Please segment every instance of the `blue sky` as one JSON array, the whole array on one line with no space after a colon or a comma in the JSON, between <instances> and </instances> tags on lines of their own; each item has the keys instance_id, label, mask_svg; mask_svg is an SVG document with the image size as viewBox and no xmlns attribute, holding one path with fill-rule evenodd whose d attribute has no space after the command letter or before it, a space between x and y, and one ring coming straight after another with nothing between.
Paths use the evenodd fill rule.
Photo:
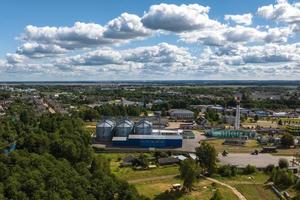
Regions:
<instances>
[{"instance_id":1,"label":"blue sky","mask_svg":"<svg viewBox=\"0 0 300 200\"><path fill-rule=\"evenodd\" d=\"M0 80L77 80L176 79L300 79L300 59L297 55L300 51L299 39L300 23L300 1L270 0L256 0L246 1L238 0L168 1L112 0L108 1L90 0L83 1L59 0L46 1L32 0L21 1L17 0L2 0L0 4L0 23L1 27L0 42Z\"/></svg>"}]
</instances>

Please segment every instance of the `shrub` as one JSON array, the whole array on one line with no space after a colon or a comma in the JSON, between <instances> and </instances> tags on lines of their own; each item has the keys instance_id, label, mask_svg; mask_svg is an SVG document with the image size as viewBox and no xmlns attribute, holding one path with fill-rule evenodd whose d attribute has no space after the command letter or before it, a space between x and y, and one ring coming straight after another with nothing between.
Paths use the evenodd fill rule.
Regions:
<instances>
[{"instance_id":1,"label":"shrub","mask_svg":"<svg viewBox=\"0 0 300 200\"><path fill-rule=\"evenodd\" d=\"M292 172L287 170L288 169L274 168L272 172L271 178L275 185L280 186L285 188L290 186L294 184L295 180L294 181L294 176Z\"/></svg>"},{"instance_id":2,"label":"shrub","mask_svg":"<svg viewBox=\"0 0 300 200\"><path fill-rule=\"evenodd\" d=\"M270 174L273 170L275 167L273 164L269 164L264 170L264 172Z\"/></svg>"},{"instance_id":3,"label":"shrub","mask_svg":"<svg viewBox=\"0 0 300 200\"><path fill-rule=\"evenodd\" d=\"M244 169L243 172L245 174L251 174L255 172L256 172L256 167L248 164Z\"/></svg>"},{"instance_id":4,"label":"shrub","mask_svg":"<svg viewBox=\"0 0 300 200\"><path fill-rule=\"evenodd\" d=\"M300 191L300 179L298 179L296 184L295 187L296 190Z\"/></svg>"},{"instance_id":5,"label":"shrub","mask_svg":"<svg viewBox=\"0 0 300 200\"><path fill-rule=\"evenodd\" d=\"M288 160L283 158L281 158L280 160L279 158L278 164L281 169L284 168L288 168L289 166Z\"/></svg>"},{"instance_id":6,"label":"shrub","mask_svg":"<svg viewBox=\"0 0 300 200\"><path fill-rule=\"evenodd\" d=\"M237 173L237 168L234 166L226 165L221 166L218 170L218 172L222 177L226 177L235 176Z\"/></svg>"}]
</instances>

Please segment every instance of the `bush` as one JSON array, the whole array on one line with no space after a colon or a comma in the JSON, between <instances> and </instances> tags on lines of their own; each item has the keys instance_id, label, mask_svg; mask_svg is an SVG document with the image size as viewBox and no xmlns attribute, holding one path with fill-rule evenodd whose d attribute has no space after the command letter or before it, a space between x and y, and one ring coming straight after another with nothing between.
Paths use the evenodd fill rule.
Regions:
<instances>
[{"instance_id":1,"label":"bush","mask_svg":"<svg viewBox=\"0 0 300 200\"><path fill-rule=\"evenodd\" d=\"M292 135L288 133L284 134L281 138L281 145L286 148L287 148L294 145L294 139Z\"/></svg>"},{"instance_id":2,"label":"bush","mask_svg":"<svg viewBox=\"0 0 300 200\"><path fill-rule=\"evenodd\" d=\"M294 184L295 180L294 179L294 174L286 169L276 168L274 168L273 172L272 170L272 174L271 178L275 185L280 186L285 188L290 186Z\"/></svg>"},{"instance_id":3,"label":"bush","mask_svg":"<svg viewBox=\"0 0 300 200\"><path fill-rule=\"evenodd\" d=\"M217 189L216 191L210 200L222 200L223 199L222 196L221 192Z\"/></svg>"},{"instance_id":4,"label":"bush","mask_svg":"<svg viewBox=\"0 0 300 200\"><path fill-rule=\"evenodd\" d=\"M235 176L237 173L237 168L234 166L226 165L221 166L218 170L218 175L219 173L222 177L226 177Z\"/></svg>"},{"instance_id":5,"label":"bush","mask_svg":"<svg viewBox=\"0 0 300 200\"><path fill-rule=\"evenodd\" d=\"M289 166L289 163L287 159L281 158L280 160L279 158L278 164L281 169L286 168L290 167Z\"/></svg>"},{"instance_id":6,"label":"bush","mask_svg":"<svg viewBox=\"0 0 300 200\"><path fill-rule=\"evenodd\" d=\"M256 172L256 167L248 164L246 167L245 169L244 167L243 173L246 174L251 174Z\"/></svg>"},{"instance_id":7,"label":"bush","mask_svg":"<svg viewBox=\"0 0 300 200\"><path fill-rule=\"evenodd\" d=\"M300 179L298 179L296 184L295 187L296 190L300 191Z\"/></svg>"},{"instance_id":8,"label":"bush","mask_svg":"<svg viewBox=\"0 0 300 200\"><path fill-rule=\"evenodd\" d=\"M275 167L273 164L269 164L264 170L264 172L270 174L273 170Z\"/></svg>"}]
</instances>

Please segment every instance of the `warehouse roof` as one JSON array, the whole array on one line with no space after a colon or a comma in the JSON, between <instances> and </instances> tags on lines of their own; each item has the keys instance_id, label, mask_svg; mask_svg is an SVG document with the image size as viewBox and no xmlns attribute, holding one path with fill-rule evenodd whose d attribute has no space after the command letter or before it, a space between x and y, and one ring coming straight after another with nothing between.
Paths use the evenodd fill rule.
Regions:
<instances>
[{"instance_id":1,"label":"warehouse roof","mask_svg":"<svg viewBox=\"0 0 300 200\"><path fill-rule=\"evenodd\" d=\"M194 114L194 112L186 109L172 109L168 111L170 112L168 113L173 114Z\"/></svg>"}]
</instances>

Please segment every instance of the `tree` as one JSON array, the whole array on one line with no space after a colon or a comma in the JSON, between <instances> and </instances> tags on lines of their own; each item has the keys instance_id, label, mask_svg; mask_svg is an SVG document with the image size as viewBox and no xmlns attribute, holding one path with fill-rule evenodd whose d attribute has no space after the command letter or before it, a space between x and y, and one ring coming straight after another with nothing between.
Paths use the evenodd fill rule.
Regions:
<instances>
[{"instance_id":1,"label":"tree","mask_svg":"<svg viewBox=\"0 0 300 200\"><path fill-rule=\"evenodd\" d=\"M282 146L287 148L294 145L294 139L292 135L288 133L284 134L281 138L281 144Z\"/></svg>"},{"instance_id":2,"label":"tree","mask_svg":"<svg viewBox=\"0 0 300 200\"><path fill-rule=\"evenodd\" d=\"M20 113L20 117L21 123L22 121L25 125L26 124L30 121L29 120L28 112L25 110Z\"/></svg>"},{"instance_id":3,"label":"tree","mask_svg":"<svg viewBox=\"0 0 300 200\"><path fill-rule=\"evenodd\" d=\"M254 121L257 122L259 119L258 115L255 115L254 117Z\"/></svg>"},{"instance_id":4,"label":"tree","mask_svg":"<svg viewBox=\"0 0 300 200\"><path fill-rule=\"evenodd\" d=\"M223 199L220 191L219 192L218 188L210 200L222 200Z\"/></svg>"},{"instance_id":5,"label":"tree","mask_svg":"<svg viewBox=\"0 0 300 200\"><path fill-rule=\"evenodd\" d=\"M214 147L208 143L204 142L202 142L200 146L196 148L196 153L197 159L201 167L205 170L206 170L209 175L213 174L215 172L216 168L217 153Z\"/></svg>"},{"instance_id":6,"label":"tree","mask_svg":"<svg viewBox=\"0 0 300 200\"><path fill-rule=\"evenodd\" d=\"M278 164L281 169L286 168L288 168L289 164L287 159L281 158L280 158L278 162Z\"/></svg>"},{"instance_id":7,"label":"tree","mask_svg":"<svg viewBox=\"0 0 300 200\"><path fill-rule=\"evenodd\" d=\"M199 174L200 169L196 162L194 160L190 159L185 159L187 160L182 161L180 165L179 172L180 170L180 176L183 180L183 185L185 189L189 192L190 192L198 174Z\"/></svg>"},{"instance_id":8,"label":"tree","mask_svg":"<svg viewBox=\"0 0 300 200\"><path fill-rule=\"evenodd\" d=\"M252 165L249 165L249 164L244 168L243 173L246 174L251 174L255 172L256 172L256 167Z\"/></svg>"}]
</instances>

